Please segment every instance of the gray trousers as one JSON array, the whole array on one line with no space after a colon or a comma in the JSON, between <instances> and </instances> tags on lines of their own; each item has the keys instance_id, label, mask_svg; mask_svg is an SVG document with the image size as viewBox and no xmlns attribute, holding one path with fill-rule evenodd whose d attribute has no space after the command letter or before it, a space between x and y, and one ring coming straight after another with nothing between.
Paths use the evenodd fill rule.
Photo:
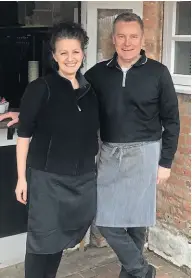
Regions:
<instances>
[{"instance_id":1,"label":"gray trousers","mask_svg":"<svg viewBox=\"0 0 192 278\"><path fill-rule=\"evenodd\" d=\"M130 228L124 229L126 228L108 227L103 227L99 226L100 233L102 234L116 254L120 261L122 266L119 278L132 278L136 277L141 278L145 278L148 270L148 264L143 255L143 250L145 241L146 233L146 228L142 227L134 228Z\"/></svg>"}]
</instances>

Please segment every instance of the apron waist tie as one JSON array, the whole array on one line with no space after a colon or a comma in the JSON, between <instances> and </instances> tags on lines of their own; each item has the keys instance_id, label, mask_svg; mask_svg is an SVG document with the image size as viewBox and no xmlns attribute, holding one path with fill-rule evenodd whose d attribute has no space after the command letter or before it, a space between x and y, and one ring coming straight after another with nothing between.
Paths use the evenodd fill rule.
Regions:
<instances>
[{"instance_id":1,"label":"apron waist tie","mask_svg":"<svg viewBox=\"0 0 192 278\"><path fill-rule=\"evenodd\" d=\"M110 155L111 157L116 154L116 157L119 161L119 168L120 166L122 161L123 155L123 147L114 147L112 150Z\"/></svg>"}]
</instances>

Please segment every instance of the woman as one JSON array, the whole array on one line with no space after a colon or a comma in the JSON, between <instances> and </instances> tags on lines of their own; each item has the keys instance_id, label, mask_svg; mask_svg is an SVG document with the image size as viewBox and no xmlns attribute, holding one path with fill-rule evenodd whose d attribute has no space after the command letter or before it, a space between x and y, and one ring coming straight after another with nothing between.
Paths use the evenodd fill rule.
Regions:
<instances>
[{"instance_id":1,"label":"woman","mask_svg":"<svg viewBox=\"0 0 192 278\"><path fill-rule=\"evenodd\" d=\"M62 23L55 26L52 31L51 46L53 57L59 70L44 77L39 78L28 85L25 92L21 103L19 121L17 151L18 180L15 193L18 201L24 204L28 204L29 211L28 216L27 248L25 262L25 278L55 278L62 254L62 250L76 245L82 240L96 213L96 173L95 156L98 150L97 132L98 128L98 110L96 97L90 85L81 74L79 70L82 65L84 57L84 50L88 42L88 38L85 31L77 24Z\"/></svg>"}]
</instances>

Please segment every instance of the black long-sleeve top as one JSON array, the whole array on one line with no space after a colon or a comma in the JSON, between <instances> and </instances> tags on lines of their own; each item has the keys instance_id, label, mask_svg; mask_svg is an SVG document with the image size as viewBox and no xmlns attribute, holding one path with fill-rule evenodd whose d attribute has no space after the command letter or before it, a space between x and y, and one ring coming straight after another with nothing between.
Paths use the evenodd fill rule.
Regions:
<instances>
[{"instance_id":1,"label":"black long-sleeve top","mask_svg":"<svg viewBox=\"0 0 192 278\"><path fill-rule=\"evenodd\" d=\"M32 168L62 175L78 175L94 171L96 167L95 162L95 156L98 150L98 142L97 133L99 126L97 99L90 85L80 73L77 77L80 85L80 89L74 90L70 81L60 76L56 73L53 73L30 83L27 87L21 102L20 110L18 134L19 137L28 138L32 137L27 160L27 164Z\"/></svg>"},{"instance_id":2,"label":"black long-sleeve top","mask_svg":"<svg viewBox=\"0 0 192 278\"><path fill-rule=\"evenodd\" d=\"M156 61L146 57L144 50L142 50L140 59L128 70L126 76L123 72L117 62L117 52L111 60L100 62L86 72L85 77L92 85L98 98L99 103L100 125L100 132L101 140L105 142L122 143L134 142L155 141L162 138L162 147L159 165L170 169L177 147L180 127L178 101L171 76L166 66Z\"/></svg>"}]
</instances>

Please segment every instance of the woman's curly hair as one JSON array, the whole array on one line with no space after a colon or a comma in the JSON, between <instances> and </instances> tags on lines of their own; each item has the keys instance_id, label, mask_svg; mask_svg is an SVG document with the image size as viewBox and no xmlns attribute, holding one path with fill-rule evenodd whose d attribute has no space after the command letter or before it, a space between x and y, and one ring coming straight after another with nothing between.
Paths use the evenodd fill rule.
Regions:
<instances>
[{"instance_id":1,"label":"woman's curly hair","mask_svg":"<svg viewBox=\"0 0 192 278\"><path fill-rule=\"evenodd\" d=\"M81 45L82 50L84 51L88 45L89 39L86 32L82 27L80 24L72 22L62 22L54 25L52 29L52 33L50 41L50 44L51 50L54 54L55 50L55 44L58 39L75 39L79 41Z\"/></svg>"}]
</instances>

